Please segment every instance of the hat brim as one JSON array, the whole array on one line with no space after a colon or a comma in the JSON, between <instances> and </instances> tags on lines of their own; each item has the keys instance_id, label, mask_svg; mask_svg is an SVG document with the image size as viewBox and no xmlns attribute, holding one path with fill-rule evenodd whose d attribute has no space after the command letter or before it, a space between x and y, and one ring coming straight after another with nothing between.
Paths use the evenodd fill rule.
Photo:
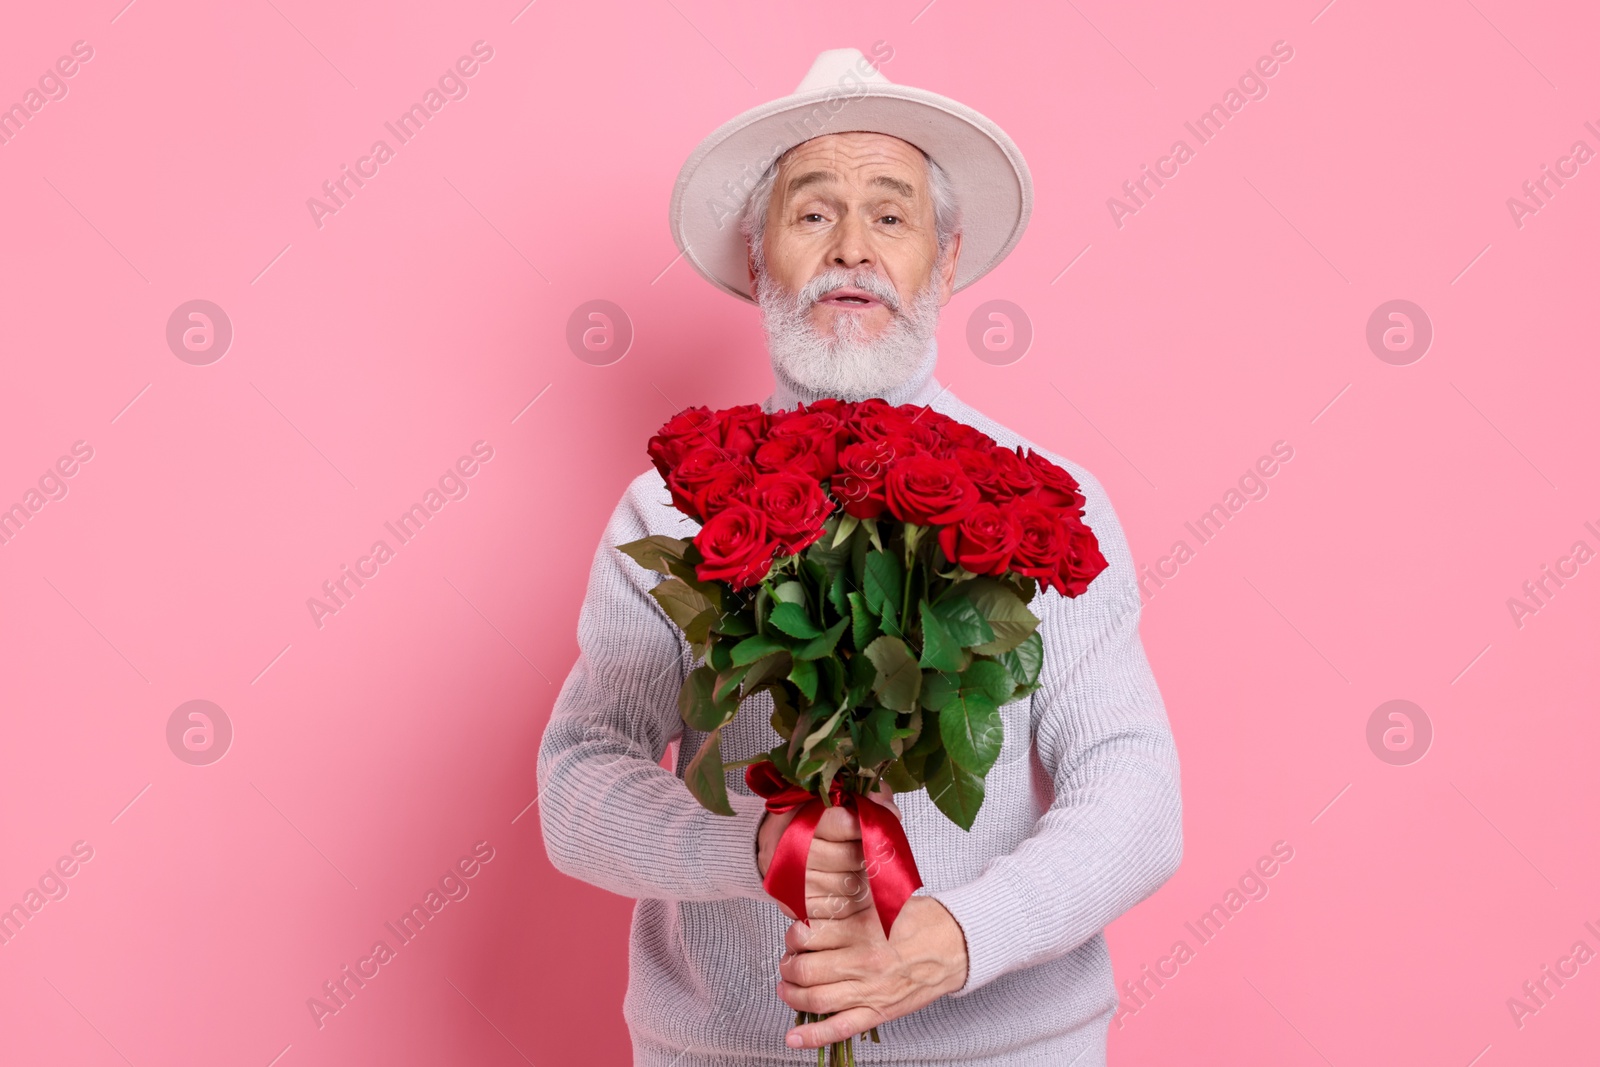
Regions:
<instances>
[{"instance_id":1,"label":"hat brim","mask_svg":"<svg viewBox=\"0 0 1600 1067\"><path fill-rule=\"evenodd\" d=\"M1000 127L976 111L944 96L909 86L870 83L801 92L761 105L733 118L709 135L686 161L675 184L670 207L670 224L677 247L700 275L731 294L751 303L746 245L737 223L747 197L771 162L796 145L823 134L859 131L889 134L917 146L942 167L949 177L961 212L962 247L953 289L961 290L995 267L1019 241L1032 211L1032 179L1018 147Z\"/></svg>"}]
</instances>

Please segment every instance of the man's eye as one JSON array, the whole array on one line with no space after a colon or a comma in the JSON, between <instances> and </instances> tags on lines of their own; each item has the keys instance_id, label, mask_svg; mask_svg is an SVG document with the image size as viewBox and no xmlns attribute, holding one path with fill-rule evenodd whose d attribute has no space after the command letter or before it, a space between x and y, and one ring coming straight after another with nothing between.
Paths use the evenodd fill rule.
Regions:
<instances>
[{"instance_id":1,"label":"man's eye","mask_svg":"<svg viewBox=\"0 0 1600 1067\"><path fill-rule=\"evenodd\" d=\"M802 220L805 221L816 220L821 221L822 217L819 213L811 212L813 213L808 213L802 216Z\"/></svg>"},{"instance_id":2,"label":"man's eye","mask_svg":"<svg viewBox=\"0 0 1600 1067\"><path fill-rule=\"evenodd\" d=\"M897 224L901 221L899 217L890 215L883 217L880 221L890 222Z\"/></svg>"}]
</instances>

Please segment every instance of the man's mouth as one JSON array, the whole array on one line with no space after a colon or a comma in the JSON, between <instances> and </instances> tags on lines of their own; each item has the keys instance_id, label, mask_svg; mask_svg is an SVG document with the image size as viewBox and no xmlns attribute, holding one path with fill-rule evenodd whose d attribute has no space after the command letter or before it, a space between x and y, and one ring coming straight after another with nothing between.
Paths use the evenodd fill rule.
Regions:
<instances>
[{"instance_id":1,"label":"man's mouth","mask_svg":"<svg viewBox=\"0 0 1600 1067\"><path fill-rule=\"evenodd\" d=\"M866 310L883 306L882 301L864 290L851 287L843 287L827 293L817 301L818 304L838 309L853 311Z\"/></svg>"}]
</instances>

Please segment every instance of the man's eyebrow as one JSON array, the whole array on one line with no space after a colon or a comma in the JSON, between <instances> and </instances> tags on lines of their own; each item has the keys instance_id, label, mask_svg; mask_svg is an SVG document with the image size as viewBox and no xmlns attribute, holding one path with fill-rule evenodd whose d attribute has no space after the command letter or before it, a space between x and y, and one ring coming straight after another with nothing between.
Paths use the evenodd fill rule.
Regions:
<instances>
[{"instance_id":1,"label":"man's eyebrow","mask_svg":"<svg viewBox=\"0 0 1600 1067\"><path fill-rule=\"evenodd\" d=\"M813 170L798 176L789 183L787 192L790 197L810 185L827 183L838 180L838 175L832 171L824 170Z\"/></svg>"},{"instance_id":2,"label":"man's eyebrow","mask_svg":"<svg viewBox=\"0 0 1600 1067\"><path fill-rule=\"evenodd\" d=\"M909 183L897 178L887 175L880 175L872 179L872 184L886 186L892 189L907 199L915 199L915 189Z\"/></svg>"}]
</instances>

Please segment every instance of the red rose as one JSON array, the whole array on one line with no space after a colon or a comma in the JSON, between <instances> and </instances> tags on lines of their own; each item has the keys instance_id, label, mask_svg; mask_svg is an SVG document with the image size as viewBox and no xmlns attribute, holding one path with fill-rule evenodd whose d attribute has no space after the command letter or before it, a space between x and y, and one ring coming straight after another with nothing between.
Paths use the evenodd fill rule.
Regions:
<instances>
[{"instance_id":1,"label":"red rose","mask_svg":"<svg viewBox=\"0 0 1600 1067\"><path fill-rule=\"evenodd\" d=\"M742 589L759 583L769 570L777 546L769 537L765 519L761 512L746 504L735 502L710 519L693 539L704 560L695 569L700 580L726 580L736 589Z\"/></svg>"},{"instance_id":2,"label":"red rose","mask_svg":"<svg viewBox=\"0 0 1600 1067\"><path fill-rule=\"evenodd\" d=\"M892 462L885 478L884 495L890 512L901 521L924 525L939 525L961 521L980 500L979 491L954 460L942 459L924 454L915 454Z\"/></svg>"},{"instance_id":3,"label":"red rose","mask_svg":"<svg viewBox=\"0 0 1600 1067\"><path fill-rule=\"evenodd\" d=\"M1084 592L1092 580L1108 567L1108 562L1099 549L1097 537L1076 515L1069 514L1062 520L1069 533L1069 551L1063 558L1052 586L1067 597L1076 597Z\"/></svg>"},{"instance_id":4,"label":"red rose","mask_svg":"<svg viewBox=\"0 0 1600 1067\"><path fill-rule=\"evenodd\" d=\"M911 425L910 418L902 414L895 408L880 398L872 398L858 403L846 424L846 432L856 440L874 440L892 437L905 432Z\"/></svg>"},{"instance_id":5,"label":"red rose","mask_svg":"<svg viewBox=\"0 0 1600 1067\"><path fill-rule=\"evenodd\" d=\"M993 501L1001 499L1005 496L1001 472L996 458L1000 450L960 446L955 448L951 456L979 489L985 500Z\"/></svg>"},{"instance_id":6,"label":"red rose","mask_svg":"<svg viewBox=\"0 0 1600 1067\"><path fill-rule=\"evenodd\" d=\"M951 446L989 450L997 448L996 442L987 434L967 424L952 420L935 425L943 439Z\"/></svg>"},{"instance_id":7,"label":"red rose","mask_svg":"<svg viewBox=\"0 0 1600 1067\"><path fill-rule=\"evenodd\" d=\"M993 503L980 503L958 524L944 526L939 531L939 543L947 559L976 574L1000 575L1006 571L1019 541L1019 530L1007 513Z\"/></svg>"},{"instance_id":8,"label":"red rose","mask_svg":"<svg viewBox=\"0 0 1600 1067\"><path fill-rule=\"evenodd\" d=\"M1020 456L1016 451L996 448L992 451L997 479L997 494L1000 500L1033 495L1040 489L1041 484L1037 474Z\"/></svg>"},{"instance_id":9,"label":"red rose","mask_svg":"<svg viewBox=\"0 0 1600 1067\"><path fill-rule=\"evenodd\" d=\"M729 451L748 458L766 437L768 430L768 417L757 404L747 404L729 408L717 413L718 417L721 444Z\"/></svg>"},{"instance_id":10,"label":"red rose","mask_svg":"<svg viewBox=\"0 0 1600 1067\"><path fill-rule=\"evenodd\" d=\"M1079 484L1066 470L1029 448L1024 463L1033 473L1039 484L1037 499L1044 503L1072 509L1081 509L1086 501L1079 491Z\"/></svg>"},{"instance_id":11,"label":"red rose","mask_svg":"<svg viewBox=\"0 0 1600 1067\"><path fill-rule=\"evenodd\" d=\"M829 492L839 500L845 513L861 519L875 519L882 515L887 507L883 494L883 484L888 464L895 454L891 443L885 440L871 440L848 445L840 451L838 459L839 468L829 481Z\"/></svg>"},{"instance_id":12,"label":"red rose","mask_svg":"<svg viewBox=\"0 0 1600 1067\"><path fill-rule=\"evenodd\" d=\"M803 406L807 412L825 412L831 415L842 424L846 420L853 414L856 404L831 397L824 397Z\"/></svg>"},{"instance_id":13,"label":"red rose","mask_svg":"<svg viewBox=\"0 0 1600 1067\"><path fill-rule=\"evenodd\" d=\"M817 477L826 477L836 469L839 440L842 434L842 426L833 415L825 411L807 411L789 417L771 427L768 440L773 441L795 437L812 438L818 462L825 471Z\"/></svg>"},{"instance_id":14,"label":"red rose","mask_svg":"<svg viewBox=\"0 0 1600 1067\"><path fill-rule=\"evenodd\" d=\"M1019 574L1037 579L1042 583L1060 589L1058 573L1071 548L1069 531L1061 511L1033 500L1023 500L1013 506L1011 516L1018 528L1019 540L1011 562L1011 569Z\"/></svg>"},{"instance_id":15,"label":"red rose","mask_svg":"<svg viewBox=\"0 0 1600 1067\"><path fill-rule=\"evenodd\" d=\"M688 451L667 477L666 482L675 507L702 523L707 515L698 498L700 493L720 478L725 480L730 476L748 486L756 474L748 460L735 456L719 446L705 446Z\"/></svg>"},{"instance_id":16,"label":"red rose","mask_svg":"<svg viewBox=\"0 0 1600 1067\"><path fill-rule=\"evenodd\" d=\"M757 474L747 462L720 471L693 492L693 501L698 513L695 517L702 523L734 503L745 503Z\"/></svg>"},{"instance_id":17,"label":"red rose","mask_svg":"<svg viewBox=\"0 0 1600 1067\"><path fill-rule=\"evenodd\" d=\"M832 510L832 504L816 479L793 470L758 475L747 502L765 516L769 536L778 542L777 555L789 555L799 552L822 536L824 521Z\"/></svg>"},{"instance_id":18,"label":"red rose","mask_svg":"<svg viewBox=\"0 0 1600 1067\"><path fill-rule=\"evenodd\" d=\"M670 419L647 444L647 453L664 480L688 452L703 445L720 445L721 439L716 416L703 405L684 409Z\"/></svg>"},{"instance_id":19,"label":"red rose","mask_svg":"<svg viewBox=\"0 0 1600 1067\"><path fill-rule=\"evenodd\" d=\"M837 454L834 438L801 434L771 437L758 447L753 457L755 466L764 473L792 469L819 479L829 478L836 468Z\"/></svg>"}]
</instances>

